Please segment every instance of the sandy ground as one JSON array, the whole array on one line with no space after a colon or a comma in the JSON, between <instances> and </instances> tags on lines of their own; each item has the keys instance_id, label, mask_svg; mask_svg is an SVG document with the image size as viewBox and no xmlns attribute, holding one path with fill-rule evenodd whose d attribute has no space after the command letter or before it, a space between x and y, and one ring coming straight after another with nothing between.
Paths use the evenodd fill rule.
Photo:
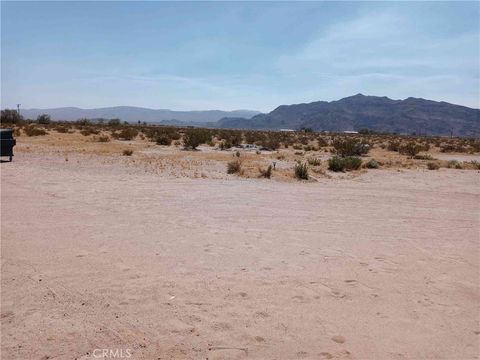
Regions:
<instances>
[{"instance_id":1,"label":"sandy ground","mask_svg":"<svg viewBox=\"0 0 480 360\"><path fill-rule=\"evenodd\" d=\"M2 359L101 359L100 349L114 350L124 358L141 359L471 359L480 357L480 220L480 172L446 169L436 171L414 170L374 170L352 179L323 179L315 183L286 182L230 177L226 179L180 179L137 170L123 163L109 163L96 158L72 157L66 162L63 155L19 153L13 163L1 163L1 337Z\"/></svg>"}]
</instances>

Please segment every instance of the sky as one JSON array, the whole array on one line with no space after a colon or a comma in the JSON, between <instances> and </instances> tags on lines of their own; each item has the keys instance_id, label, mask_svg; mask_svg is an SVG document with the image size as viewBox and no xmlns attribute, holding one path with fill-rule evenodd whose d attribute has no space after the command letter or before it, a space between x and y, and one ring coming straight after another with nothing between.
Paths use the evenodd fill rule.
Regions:
<instances>
[{"instance_id":1,"label":"sky","mask_svg":"<svg viewBox=\"0 0 480 360\"><path fill-rule=\"evenodd\" d=\"M331 101L359 93L400 99L418 97L480 108L480 2L71 2L11 2L1 1L1 107L42 108L73 106L87 108L125 105L174 110L249 109L267 112L282 104L302 103L322 100Z\"/></svg>"}]
</instances>

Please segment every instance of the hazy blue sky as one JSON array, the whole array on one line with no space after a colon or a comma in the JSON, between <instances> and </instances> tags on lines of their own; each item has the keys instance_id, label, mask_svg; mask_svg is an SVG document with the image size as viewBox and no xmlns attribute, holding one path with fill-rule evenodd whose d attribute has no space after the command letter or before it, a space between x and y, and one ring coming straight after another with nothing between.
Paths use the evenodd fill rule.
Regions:
<instances>
[{"instance_id":1,"label":"hazy blue sky","mask_svg":"<svg viewBox=\"0 0 480 360\"><path fill-rule=\"evenodd\" d=\"M268 112L278 105L321 100L333 100L358 93L403 98L411 96L451 102L480 108L479 51L480 2L336 2L244 3L87 2L1 2L1 62L2 108L21 103L23 108L72 106L89 107L128 105L180 110L203 109L255 109Z\"/></svg>"}]
</instances>

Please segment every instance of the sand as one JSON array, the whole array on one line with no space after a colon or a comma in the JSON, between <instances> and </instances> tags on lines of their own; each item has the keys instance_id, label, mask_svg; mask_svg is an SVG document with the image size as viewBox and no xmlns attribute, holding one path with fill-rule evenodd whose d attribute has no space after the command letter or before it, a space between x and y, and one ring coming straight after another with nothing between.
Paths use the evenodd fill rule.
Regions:
<instances>
[{"instance_id":1,"label":"sand","mask_svg":"<svg viewBox=\"0 0 480 360\"><path fill-rule=\"evenodd\" d=\"M480 172L442 168L438 171L414 170L374 170L351 179L323 179L314 183L286 182L230 177L223 179L193 179L162 176L120 163L105 163L101 158L57 155L30 152L17 154L13 163L1 163L1 283L2 359L101 359L99 349L116 350L116 358L151 359L474 359L480 357L480 244Z\"/></svg>"}]
</instances>

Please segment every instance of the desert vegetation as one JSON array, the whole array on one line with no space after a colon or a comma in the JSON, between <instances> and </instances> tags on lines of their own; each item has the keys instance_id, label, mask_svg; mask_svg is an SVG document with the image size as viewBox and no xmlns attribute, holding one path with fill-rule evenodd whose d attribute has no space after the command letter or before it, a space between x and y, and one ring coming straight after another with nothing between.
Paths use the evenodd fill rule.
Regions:
<instances>
[{"instance_id":1,"label":"desert vegetation","mask_svg":"<svg viewBox=\"0 0 480 360\"><path fill-rule=\"evenodd\" d=\"M72 148L70 152L75 153L75 143L79 146L78 152L94 152L106 155L123 154L122 143L129 143L129 149L140 155L139 160L159 169L165 169L169 161L171 166L188 169L199 168L190 172L208 175L201 167L206 164L223 163L226 173L244 177L271 178L280 180L309 179L309 170L316 174L314 179L336 173L347 173L351 176L370 169L411 168L425 169L444 168L459 170L479 170L478 158L467 158L480 154L480 140L472 138L415 136L408 135L382 134L366 131L356 134L351 134L304 131L285 132L182 127L154 125L142 123L130 124L117 119L102 119L98 120L80 119L74 122L54 121L46 113L35 119L25 119L13 110L3 110L1 116L2 126L14 128L16 137L25 139L54 147L62 144ZM158 158L144 155L146 148L151 153L165 152L166 157ZM233 159L227 156L237 152L243 155ZM449 158L449 154L465 156L457 158ZM274 168L277 161L281 167Z\"/></svg>"}]
</instances>

